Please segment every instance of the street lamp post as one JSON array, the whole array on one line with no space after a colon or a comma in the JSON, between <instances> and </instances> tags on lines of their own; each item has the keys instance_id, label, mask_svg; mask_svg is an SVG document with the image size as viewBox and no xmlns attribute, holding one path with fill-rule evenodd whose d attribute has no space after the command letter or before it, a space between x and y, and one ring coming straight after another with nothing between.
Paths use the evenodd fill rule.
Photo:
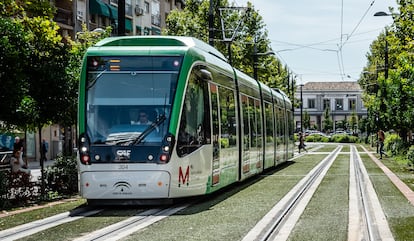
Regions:
<instances>
[{"instance_id":1,"label":"street lamp post","mask_svg":"<svg viewBox=\"0 0 414 241\"><path fill-rule=\"evenodd\" d=\"M378 96L378 92L380 89L381 87L381 92L380 101L379 112L377 116L376 115L377 131L377 141L378 139L378 131L381 129L382 125L381 119L380 115L383 110L384 101L383 103L384 93L382 92L383 86L378 86L376 95ZM388 31L386 27L385 30L385 44L384 63L384 76L385 80L388 79L388 68L389 70L388 61L388 40L387 42ZM373 15L377 17L388 16L393 16L390 14L382 11L374 13L376 14ZM377 142L377 154L378 152L378 140Z\"/></svg>"},{"instance_id":2,"label":"street lamp post","mask_svg":"<svg viewBox=\"0 0 414 241\"><path fill-rule=\"evenodd\" d=\"M388 44L387 37L388 33L388 29L386 27L385 30L385 46L384 63L384 76L386 80L388 77ZM375 16L393 16L390 14L382 11L374 13L376 14L373 15Z\"/></svg>"},{"instance_id":3,"label":"street lamp post","mask_svg":"<svg viewBox=\"0 0 414 241\"><path fill-rule=\"evenodd\" d=\"M300 84L300 120L301 124L300 129L302 134L303 132L303 94L302 89L304 85L302 84Z\"/></svg>"}]
</instances>

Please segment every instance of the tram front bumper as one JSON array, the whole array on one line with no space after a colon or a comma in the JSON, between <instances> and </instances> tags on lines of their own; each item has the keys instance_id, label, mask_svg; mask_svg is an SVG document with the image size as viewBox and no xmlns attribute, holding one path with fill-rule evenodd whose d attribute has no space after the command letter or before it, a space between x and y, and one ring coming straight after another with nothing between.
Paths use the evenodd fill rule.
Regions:
<instances>
[{"instance_id":1,"label":"tram front bumper","mask_svg":"<svg viewBox=\"0 0 414 241\"><path fill-rule=\"evenodd\" d=\"M169 198L170 176L169 172L162 171L88 171L81 173L80 179L80 189L82 197L89 199L144 199L165 198Z\"/></svg>"}]
</instances>

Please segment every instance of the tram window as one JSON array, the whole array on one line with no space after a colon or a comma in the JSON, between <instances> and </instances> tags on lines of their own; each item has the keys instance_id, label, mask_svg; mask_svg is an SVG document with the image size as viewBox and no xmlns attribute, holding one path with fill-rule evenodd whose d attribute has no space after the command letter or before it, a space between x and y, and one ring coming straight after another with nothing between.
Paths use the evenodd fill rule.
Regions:
<instances>
[{"instance_id":1,"label":"tram window","mask_svg":"<svg viewBox=\"0 0 414 241\"><path fill-rule=\"evenodd\" d=\"M219 141L220 126L218 102L218 88L215 84L210 84L211 102L211 107L212 127L212 134L213 154L213 160L218 160L220 152Z\"/></svg>"},{"instance_id":2,"label":"tram window","mask_svg":"<svg viewBox=\"0 0 414 241\"><path fill-rule=\"evenodd\" d=\"M272 107L270 103L266 102L265 105L265 118L266 124L266 143L273 143L273 133L274 129L273 122L273 114Z\"/></svg>"},{"instance_id":3,"label":"tram window","mask_svg":"<svg viewBox=\"0 0 414 241\"><path fill-rule=\"evenodd\" d=\"M186 91L181 116L180 126L177 141L177 152L179 156L184 156L192 152L197 149L202 145L210 142L210 131L208 97L207 82L201 78L200 67L195 67L190 74L189 81Z\"/></svg>"},{"instance_id":4,"label":"tram window","mask_svg":"<svg viewBox=\"0 0 414 241\"><path fill-rule=\"evenodd\" d=\"M220 123L221 131L221 144L220 142L222 148L227 148L236 146L236 117L235 100L233 91L222 86L219 90L220 109L220 113L221 117L220 116L221 124Z\"/></svg>"},{"instance_id":5,"label":"tram window","mask_svg":"<svg viewBox=\"0 0 414 241\"><path fill-rule=\"evenodd\" d=\"M248 97L243 95L242 96L241 100L242 98L243 118L243 149L244 151L248 151L250 148L250 135L249 116L249 107L250 109L249 104Z\"/></svg>"}]
</instances>

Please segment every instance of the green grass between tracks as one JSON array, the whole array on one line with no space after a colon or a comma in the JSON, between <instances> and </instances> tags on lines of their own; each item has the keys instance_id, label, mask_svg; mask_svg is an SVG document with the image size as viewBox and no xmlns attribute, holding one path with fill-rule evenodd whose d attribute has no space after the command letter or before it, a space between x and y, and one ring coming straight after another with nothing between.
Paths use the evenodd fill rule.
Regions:
<instances>
[{"instance_id":1,"label":"green grass between tracks","mask_svg":"<svg viewBox=\"0 0 414 241\"><path fill-rule=\"evenodd\" d=\"M72 240L83 235L86 235L94 231L105 227L115 223L126 219L136 214L141 209L135 209L127 208L121 207L123 208L112 209L106 210L102 212L92 216L79 219L75 221L63 224L57 226L43 231L18 240L25 241L48 241L53 240L66 241Z\"/></svg>"},{"instance_id":2,"label":"green grass between tracks","mask_svg":"<svg viewBox=\"0 0 414 241\"><path fill-rule=\"evenodd\" d=\"M201 203L192 206L139 232L130 236L125 240L149 240L153 241L160 240L227 240L239 240L245 236L250 229L254 227L259 220L301 179L326 155L313 155L311 156L304 156L297 159L289 165L281 166L277 171L263 175L258 179L252 180L235 186L228 192L209 198Z\"/></svg>"},{"instance_id":3,"label":"green grass between tracks","mask_svg":"<svg viewBox=\"0 0 414 241\"><path fill-rule=\"evenodd\" d=\"M61 204L51 205L46 206L43 208L36 209L19 213L1 218L0 221L0 230L4 230L7 229L30 222L42 219L64 212L72 210L85 204L85 199L79 199L74 201L65 202Z\"/></svg>"},{"instance_id":4,"label":"green grass between tracks","mask_svg":"<svg viewBox=\"0 0 414 241\"><path fill-rule=\"evenodd\" d=\"M299 240L301 241L306 240L347 240L348 213L349 201L348 197L349 189L349 154L340 154L334 162L323 179L298 222L295 226L288 240L294 241Z\"/></svg>"}]
</instances>

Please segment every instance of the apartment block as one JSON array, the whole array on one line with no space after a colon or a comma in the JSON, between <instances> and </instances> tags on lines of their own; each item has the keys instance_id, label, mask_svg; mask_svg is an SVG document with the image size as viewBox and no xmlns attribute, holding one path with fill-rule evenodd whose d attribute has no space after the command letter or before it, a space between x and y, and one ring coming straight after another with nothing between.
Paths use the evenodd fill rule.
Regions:
<instances>
[{"instance_id":1,"label":"apartment block","mask_svg":"<svg viewBox=\"0 0 414 241\"><path fill-rule=\"evenodd\" d=\"M104 29L108 26L111 26L115 35L117 33L118 23L118 0L53 0L57 10L55 20L61 28L60 31L63 36L68 36L75 38L76 33L82 31L82 24L86 24L88 30L92 30L100 28ZM125 25L126 35L160 35L162 28L165 28L165 21L169 13L174 9L182 10L185 4L185 0L125 0Z\"/></svg>"}]
</instances>

